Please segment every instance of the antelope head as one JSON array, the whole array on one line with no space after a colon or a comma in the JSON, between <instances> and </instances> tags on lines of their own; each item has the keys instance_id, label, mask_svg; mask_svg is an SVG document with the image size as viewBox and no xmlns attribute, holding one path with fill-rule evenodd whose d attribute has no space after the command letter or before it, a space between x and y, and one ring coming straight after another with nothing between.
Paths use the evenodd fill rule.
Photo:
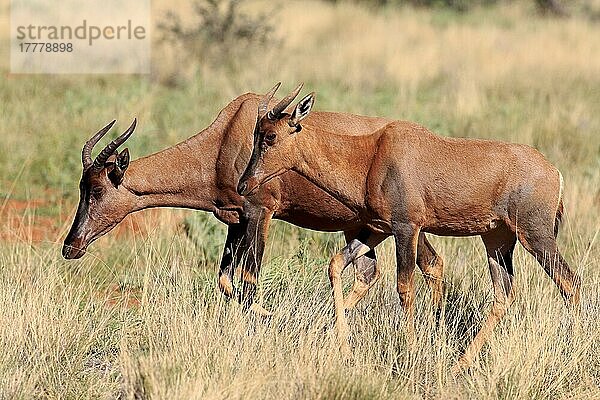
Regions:
<instances>
[{"instance_id":1,"label":"antelope head","mask_svg":"<svg viewBox=\"0 0 600 400\"><path fill-rule=\"evenodd\" d=\"M64 242L62 254L65 259L76 259L84 255L88 245L95 240L109 231L123 219L131 210L135 198L134 194L124 188L122 184L130 159L129 152L127 148L119 153L117 149L132 135L136 126L135 118L130 127L122 134L106 146L93 161L91 157L92 149L101 138L109 131L116 121L114 120L99 131L85 143L82 152L83 173L79 184L80 198L76 214L71 228Z\"/></svg>"},{"instance_id":2,"label":"antelope head","mask_svg":"<svg viewBox=\"0 0 600 400\"><path fill-rule=\"evenodd\" d=\"M254 147L249 163L240 179L237 189L239 194L245 196L254 193L259 186L280 175L293 167L292 160L296 159L297 148L295 144L296 134L302 130L301 121L309 115L315 100L314 92L304 97L296 106L291 114L285 112L286 108L290 105L297 96L302 88L302 83L269 111L267 111L269 102L281 83L278 83L273 89L264 96L259 105L257 122L254 134Z\"/></svg>"}]
</instances>

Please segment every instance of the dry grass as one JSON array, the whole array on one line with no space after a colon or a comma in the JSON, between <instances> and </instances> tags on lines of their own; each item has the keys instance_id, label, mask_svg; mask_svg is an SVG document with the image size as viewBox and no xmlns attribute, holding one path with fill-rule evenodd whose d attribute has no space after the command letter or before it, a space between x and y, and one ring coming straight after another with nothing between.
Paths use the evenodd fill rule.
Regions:
<instances>
[{"instance_id":1,"label":"dry grass","mask_svg":"<svg viewBox=\"0 0 600 400\"><path fill-rule=\"evenodd\" d=\"M265 265L263 291L277 314L268 322L241 313L237 306L225 303L214 287L214 273L193 264L194 253L183 236L170 240L157 231L146 243L135 246L132 250L117 249L119 266L89 256L75 267L59 259L54 248L32 250L21 245L10 245L2 251L0 280L1 374L0 392L7 398L38 396L54 398L137 396L144 394L154 398L437 398L597 398L599 374L598 274L587 251L573 261L586 273L581 320L572 321L551 283L531 257L518 252L517 301L470 373L454 381L447 369L480 324L492 299L481 247L467 240L435 240L449 264L444 320L439 327L432 323L432 313L423 283L419 282L417 349L408 349L402 335L404 322L393 287L392 248L386 245L380 253L385 272L383 281L357 310L350 313L355 358L350 364L341 361L333 338L332 313L322 257L314 254L284 256ZM122 293L121 301L99 289L114 281L120 282Z\"/></svg>"},{"instance_id":2,"label":"dry grass","mask_svg":"<svg viewBox=\"0 0 600 400\"><path fill-rule=\"evenodd\" d=\"M516 4L459 15L440 10L390 9L376 13L354 5L289 1L276 16L278 35L284 40L275 48L249 51L246 59L232 60L228 68L212 69L197 61L182 68L181 55L155 50L154 79L175 75L186 84L170 88L139 77L57 77L13 76L0 82L1 119L0 188L5 199L44 199L45 208L32 209L2 226L0 252L0 398L320 398L460 398L583 399L600 398L600 136L600 41L600 26L584 19L548 20L534 17L527 6ZM93 245L86 257L73 263L61 259L59 250L73 210L80 167L78 146L95 128L116 116L124 126L133 114L140 118L140 127L130 146L135 157L170 145L207 125L222 105L242 92L265 90L281 79L287 89L301 80L318 93L317 108L418 120L443 135L495 138L534 145L562 170L565 180L566 217L559 240L565 257L584 279L581 317L575 321L567 312L554 285L531 256L519 247L515 261L517 300L470 372L454 380L448 370L489 311L492 295L483 247L478 239L431 238L446 263L445 317L439 326L433 323L428 290L418 278L418 347L407 349L403 333L404 322L395 291L393 244L386 241L378 252L384 278L350 316L355 359L351 363L340 360L333 338L333 312L325 268L330 253L341 245L339 236L311 233L278 223L271 235L261 276L261 299L277 313L270 321L254 319L223 299L216 289L215 275L224 228L209 217L178 211L147 215L146 234L126 236L111 233ZM61 234L36 243L9 232L33 229L51 217ZM192 241L177 227L183 217L195 227ZM250 3L249 9L271 7L267 1ZM171 7L164 2L156 2L157 10Z\"/></svg>"}]
</instances>

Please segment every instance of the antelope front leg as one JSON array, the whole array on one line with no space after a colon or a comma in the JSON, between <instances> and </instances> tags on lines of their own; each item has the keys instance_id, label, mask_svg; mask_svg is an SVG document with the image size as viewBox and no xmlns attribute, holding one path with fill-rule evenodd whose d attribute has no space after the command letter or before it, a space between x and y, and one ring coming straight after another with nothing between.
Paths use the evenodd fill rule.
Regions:
<instances>
[{"instance_id":1,"label":"antelope front leg","mask_svg":"<svg viewBox=\"0 0 600 400\"><path fill-rule=\"evenodd\" d=\"M443 278L444 263L442 257L438 255L434 248L428 240L424 233L420 231L418 239L416 262L418 267L421 269L424 278L431 292L432 302L438 316L441 312L441 304L444 291Z\"/></svg>"},{"instance_id":2,"label":"antelope front leg","mask_svg":"<svg viewBox=\"0 0 600 400\"><path fill-rule=\"evenodd\" d=\"M374 249L372 249L364 255L354 260L354 283L350 292L344 301L344 308L347 310L353 309L359 301L365 297L369 290L378 280L380 276L380 272L378 268L376 257Z\"/></svg>"},{"instance_id":3,"label":"antelope front leg","mask_svg":"<svg viewBox=\"0 0 600 400\"><path fill-rule=\"evenodd\" d=\"M272 313L259 304L254 301L259 274L263 256L265 243L268 235L268 230L273 212L264 208L257 209L251 208L248 213L248 221L245 234L245 240L247 244L248 251L246 252L245 261L242 265L242 294L241 303L247 309L261 316L271 316Z\"/></svg>"},{"instance_id":4,"label":"antelope front leg","mask_svg":"<svg viewBox=\"0 0 600 400\"><path fill-rule=\"evenodd\" d=\"M355 239L343 248L341 252L337 254L331 259L329 269L329 278L333 291L334 305L336 320L336 327L342 353L346 356L350 356L350 349L348 341L349 331L349 327L345 315L345 311L343 293L341 278L343 272L346 267L357 258L365 254L371 250L368 246L357 239Z\"/></svg>"},{"instance_id":5,"label":"antelope front leg","mask_svg":"<svg viewBox=\"0 0 600 400\"><path fill-rule=\"evenodd\" d=\"M246 243L243 237L246 227L246 223L240 223L238 224L233 224L228 226L228 231L226 240L220 265L218 280L218 285L221 292L228 298L232 298L239 299L239 292L233 283L233 273L240 260L241 255L246 251Z\"/></svg>"},{"instance_id":6,"label":"antelope front leg","mask_svg":"<svg viewBox=\"0 0 600 400\"><path fill-rule=\"evenodd\" d=\"M361 230L353 232L345 232L346 241L349 244L356 238L359 242L364 243L371 249L362 256L358 256L353 260L355 275L355 279L351 290L344 302L344 306L346 310L354 308L359 301L365 297L371 287L377 282L381 275L376 258L375 247L384 240L387 236L383 234L376 234L362 228Z\"/></svg>"},{"instance_id":7,"label":"antelope front leg","mask_svg":"<svg viewBox=\"0 0 600 400\"><path fill-rule=\"evenodd\" d=\"M402 307L407 317L407 341L411 344L415 343L414 320L414 301L415 297L414 274L416 263L416 255L419 232L420 228L412 224L400 224L394 228L394 234L396 246L397 272L397 289Z\"/></svg>"}]
</instances>

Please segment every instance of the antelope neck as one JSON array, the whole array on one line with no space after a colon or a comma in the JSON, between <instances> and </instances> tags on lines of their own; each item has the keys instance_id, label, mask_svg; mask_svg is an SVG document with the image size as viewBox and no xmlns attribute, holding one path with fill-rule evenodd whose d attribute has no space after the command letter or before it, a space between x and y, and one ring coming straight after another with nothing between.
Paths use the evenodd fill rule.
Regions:
<instances>
[{"instance_id":1,"label":"antelope neck","mask_svg":"<svg viewBox=\"0 0 600 400\"><path fill-rule=\"evenodd\" d=\"M305 129L298 134L297 145L299 161L291 168L350 208L355 210L364 207L367 178L376 148L378 133L361 136L342 135L324 131Z\"/></svg>"}]
</instances>

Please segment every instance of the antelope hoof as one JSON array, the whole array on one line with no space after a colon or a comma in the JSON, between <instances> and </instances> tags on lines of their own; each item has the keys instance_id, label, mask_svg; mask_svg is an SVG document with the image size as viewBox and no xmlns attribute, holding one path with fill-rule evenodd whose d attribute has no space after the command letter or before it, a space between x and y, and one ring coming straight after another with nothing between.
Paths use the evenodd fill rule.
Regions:
<instances>
[{"instance_id":1,"label":"antelope hoof","mask_svg":"<svg viewBox=\"0 0 600 400\"><path fill-rule=\"evenodd\" d=\"M340 352L344 360L348 361L352 360L352 352L349 344L347 339L343 340L342 339L339 345L340 351Z\"/></svg>"},{"instance_id":2,"label":"antelope hoof","mask_svg":"<svg viewBox=\"0 0 600 400\"><path fill-rule=\"evenodd\" d=\"M273 313L267 310L261 305L257 303L253 303L249 308L250 311L255 314L264 317L270 317L274 314Z\"/></svg>"},{"instance_id":3,"label":"antelope hoof","mask_svg":"<svg viewBox=\"0 0 600 400\"><path fill-rule=\"evenodd\" d=\"M340 351L344 359L352 359L352 353L349 340L350 335L350 331L348 326L343 325L338 328L337 337Z\"/></svg>"},{"instance_id":4,"label":"antelope hoof","mask_svg":"<svg viewBox=\"0 0 600 400\"><path fill-rule=\"evenodd\" d=\"M458 361L451 369L451 373L454 378L456 378L461 375L467 369L471 366L471 362L468 361L462 358L458 360Z\"/></svg>"},{"instance_id":5,"label":"antelope hoof","mask_svg":"<svg viewBox=\"0 0 600 400\"><path fill-rule=\"evenodd\" d=\"M344 300L344 310L349 311L349 310L353 310L358 302L357 300L348 298Z\"/></svg>"},{"instance_id":6,"label":"antelope hoof","mask_svg":"<svg viewBox=\"0 0 600 400\"><path fill-rule=\"evenodd\" d=\"M463 368L457 362L451 369L451 373L453 378L457 378L458 377L462 374Z\"/></svg>"},{"instance_id":7,"label":"antelope hoof","mask_svg":"<svg viewBox=\"0 0 600 400\"><path fill-rule=\"evenodd\" d=\"M357 281L354 285L350 293L344 300L344 310L350 310L354 308L360 300L364 298L370 287L371 286L363 282Z\"/></svg>"},{"instance_id":8,"label":"antelope hoof","mask_svg":"<svg viewBox=\"0 0 600 400\"><path fill-rule=\"evenodd\" d=\"M226 297L231 298L233 297L235 293L235 289L232 282L231 281L227 275L221 275L219 278L219 288L220 290Z\"/></svg>"}]
</instances>

